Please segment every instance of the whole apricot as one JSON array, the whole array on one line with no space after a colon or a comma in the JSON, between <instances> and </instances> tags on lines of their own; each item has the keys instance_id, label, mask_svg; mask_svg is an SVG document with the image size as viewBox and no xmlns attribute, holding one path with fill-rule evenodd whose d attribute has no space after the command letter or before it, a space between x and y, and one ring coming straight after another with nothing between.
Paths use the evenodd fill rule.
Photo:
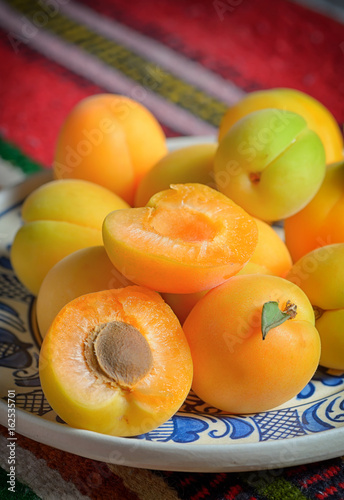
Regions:
<instances>
[{"instance_id":1,"label":"whole apricot","mask_svg":"<svg viewBox=\"0 0 344 500\"><path fill-rule=\"evenodd\" d=\"M136 192L135 199L135 206L139 207L147 204L152 196L158 192L169 188L171 184L198 183L208 185L215 184L212 175L214 156L217 148L217 144L207 143L187 146L170 152L154 165L146 174L141 181Z\"/></svg>"},{"instance_id":2,"label":"whole apricot","mask_svg":"<svg viewBox=\"0 0 344 500\"><path fill-rule=\"evenodd\" d=\"M39 371L42 388L49 403L59 416L70 426L117 436L132 436L149 432L169 419L179 408L188 394L191 385L193 368L190 350L181 326L172 311L156 292L135 285L119 289L102 291L84 295L73 300L63 307L56 317L43 341L40 354Z\"/></svg>"},{"instance_id":3,"label":"whole apricot","mask_svg":"<svg viewBox=\"0 0 344 500\"><path fill-rule=\"evenodd\" d=\"M145 207L124 209L112 212L105 218L103 226L103 239L105 248L113 264L122 274L135 283L160 292L181 293L193 293L211 288L237 273L250 258L257 244L258 234L256 223L245 211L222 194L204 184L186 184L172 185L170 189L156 193Z\"/></svg>"},{"instance_id":4,"label":"whole apricot","mask_svg":"<svg viewBox=\"0 0 344 500\"><path fill-rule=\"evenodd\" d=\"M54 265L46 274L39 289L36 302L36 314L38 326L42 337L44 337L50 325L62 307L75 298L88 293L109 289L114 289L132 285L124 276L115 269L108 257L104 247L102 245L84 248L76 251L68 255Z\"/></svg>"},{"instance_id":5,"label":"whole apricot","mask_svg":"<svg viewBox=\"0 0 344 500\"><path fill-rule=\"evenodd\" d=\"M261 412L277 407L297 395L311 379L318 365L320 353L320 342L319 335L314 325L314 315L311 303L304 292L300 288L283 278L264 275L235 276L207 293L192 309L183 326L191 350L194 366L193 390L203 401L226 412L240 414Z\"/></svg>"},{"instance_id":6,"label":"whole apricot","mask_svg":"<svg viewBox=\"0 0 344 500\"><path fill-rule=\"evenodd\" d=\"M160 125L152 113L144 106L138 102L125 96L113 94L97 94L82 100L73 108L65 120L60 130L53 165L55 177L59 179L75 178L88 180L101 185L113 191L130 204L132 204L135 191L139 182L149 169L167 153L166 138Z\"/></svg>"},{"instance_id":7,"label":"whole apricot","mask_svg":"<svg viewBox=\"0 0 344 500\"><path fill-rule=\"evenodd\" d=\"M319 136L308 127L304 118L294 112L270 109L265 109L248 114L232 126L220 142L214 160L215 181L219 190L245 209L249 214L266 221L274 221L288 217L299 211L315 196L325 176L325 152Z\"/></svg>"},{"instance_id":8,"label":"whole apricot","mask_svg":"<svg viewBox=\"0 0 344 500\"><path fill-rule=\"evenodd\" d=\"M307 94L297 90L289 88L276 88L272 89L255 91L248 94L235 105L230 107L223 117L219 129L219 142L227 132L235 123L248 114L261 109L274 108L277 110L287 110L301 115L306 120L308 127L316 133L320 138L325 149L326 159L327 164L341 160L343 156L343 137L339 126L331 112L319 101ZM276 111L277 117L280 111Z\"/></svg>"},{"instance_id":9,"label":"whole apricot","mask_svg":"<svg viewBox=\"0 0 344 500\"><path fill-rule=\"evenodd\" d=\"M18 279L36 296L41 284L49 269L65 256L81 248L102 244L102 224L106 215L113 210L130 207L127 203L114 193L99 185L83 180L65 179L67 180L52 181L42 185L31 193L23 203L21 213L24 222L15 235L11 250L11 262Z\"/></svg>"},{"instance_id":10,"label":"whole apricot","mask_svg":"<svg viewBox=\"0 0 344 500\"><path fill-rule=\"evenodd\" d=\"M344 370L344 243L338 243L317 248L300 258L289 271L286 278L299 286L306 294L313 306L316 320L315 325L320 335L322 347L321 351L320 364L328 368Z\"/></svg>"},{"instance_id":11,"label":"whole apricot","mask_svg":"<svg viewBox=\"0 0 344 500\"><path fill-rule=\"evenodd\" d=\"M324 180L319 190L313 199L300 211L294 215L286 219L284 224L285 240L294 262L298 260L304 255L316 248L331 244L344 242L344 160L327 166Z\"/></svg>"}]
</instances>

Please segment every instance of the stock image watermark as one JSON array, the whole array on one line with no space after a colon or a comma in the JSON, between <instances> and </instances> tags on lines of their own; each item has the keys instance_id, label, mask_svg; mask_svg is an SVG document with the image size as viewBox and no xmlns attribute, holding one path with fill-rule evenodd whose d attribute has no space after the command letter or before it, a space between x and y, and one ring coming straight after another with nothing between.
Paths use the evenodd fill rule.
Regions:
<instances>
[{"instance_id":1,"label":"stock image watermark","mask_svg":"<svg viewBox=\"0 0 344 500\"><path fill-rule=\"evenodd\" d=\"M8 453L7 462L9 466L9 472L7 473L7 477L8 491L15 493L16 480L16 439L17 441L16 432L16 413L15 394L15 390L8 390L7 399L7 407L8 421L7 425L8 429L7 444Z\"/></svg>"}]
</instances>

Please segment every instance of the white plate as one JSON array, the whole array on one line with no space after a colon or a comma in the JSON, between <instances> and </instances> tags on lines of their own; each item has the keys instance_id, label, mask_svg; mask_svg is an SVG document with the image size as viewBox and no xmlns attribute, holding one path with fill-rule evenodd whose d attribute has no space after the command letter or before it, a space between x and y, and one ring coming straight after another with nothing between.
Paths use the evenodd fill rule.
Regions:
<instances>
[{"instance_id":1,"label":"white plate","mask_svg":"<svg viewBox=\"0 0 344 500\"><path fill-rule=\"evenodd\" d=\"M35 322L34 311L34 299L19 282L10 266L9 249L14 236L21 223L20 216L21 203L25 196L39 185L52 178L48 172L31 177L23 183L0 193L0 424L8 426L8 410L7 401L8 391L14 390L16 394L16 432L42 443L82 456L111 463L150 469L199 472L220 472L254 470L283 467L318 461L344 455L344 374L320 369L301 394L277 409L253 415L231 416L203 404L194 394L190 394L180 411L171 419L153 432L134 438L119 438L106 436L98 433L72 428L61 422L45 399L40 386L37 367L40 341ZM185 139L169 140L170 149L205 140L199 138Z\"/></svg>"}]
</instances>

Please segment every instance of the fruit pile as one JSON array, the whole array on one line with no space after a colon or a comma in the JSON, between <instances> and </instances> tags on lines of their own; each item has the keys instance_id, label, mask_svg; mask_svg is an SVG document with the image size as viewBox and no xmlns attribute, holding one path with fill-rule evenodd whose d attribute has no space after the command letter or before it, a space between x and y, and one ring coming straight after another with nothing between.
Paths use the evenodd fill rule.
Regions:
<instances>
[{"instance_id":1,"label":"fruit pile","mask_svg":"<svg viewBox=\"0 0 344 500\"><path fill-rule=\"evenodd\" d=\"M344 167L342 134L331 113L313 98L290 88L253 92L228 110L220 125L217 141L190 145L168 152L165 136L155 117L141 104L121 95L95 95L80 102L66 119L58 138L54 164L54 180L35 189L21 206L23 223L14 238L10 258L18 278L37 298L37 320L43 340L40 355L40 377L43 390L54 411L71 426L118 436L133 436L148 432L168 420L181 407L191 388L204 402L228 413L245 414L269 410L287 402L306 386L320 363L323 367L344 371ZM274 228L274 223L284 224L285 242Z\"/></svg>"}]
</instances>

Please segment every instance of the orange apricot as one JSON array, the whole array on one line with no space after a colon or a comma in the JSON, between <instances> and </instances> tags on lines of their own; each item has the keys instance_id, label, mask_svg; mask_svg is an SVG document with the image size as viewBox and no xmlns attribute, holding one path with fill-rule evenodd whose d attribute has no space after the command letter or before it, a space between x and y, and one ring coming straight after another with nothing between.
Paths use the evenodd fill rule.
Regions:
<instances>
[{"instance_id":1,"label":"orange apricot","mask_svg":"<svg viewBox=\"0 0 344 500\"><path fill-rule=\"evenodd\" d=\"M193 368L189 347L179 322L169 307L156 292L138 286L131 286L119 289L96 292L78 297L63 307L56 317L43 341L40 356L39 372L43 391L52 408L70 426L117 436L133 436L148 432L168 420L179 408L188 394L191 385Z\"/></svg>"},{"instance_id":2,"label":"orange apricot","mask_svg":"<svg viewBox=\"0 0 344 500\"><path fill-rule=\"evenodd\" d=\"M117 194L132 205L134 193L139 182L148 170L167 153L166 139L163 130L154 116L146 107L132 99L121 95L109 94L98 94L81 100L72 110L65 120L59 134L53 166L55 177L59 179L76 178L88 180L106 187Z\"/></svg>"},{"instance_id":3,"label":"orange apricot","mask_svg":"<svg viewBox=\"0 0 344 500\"><path fill-rule=\"evenodd\" d=\"M327 166L325 178L319 190L312 200L300 211L294 215L286 219L284 225L286 243L294 262L298 261L299 259L313 250L331 244L344 242L344 160Z\"/></svg>"},{"instance_id":4,"label":"orange apricot","mask_svg":"<svg viewBox=\"0 0 344 500\"><path fill-rule=\"evenodd\" d=\"M133 284L116 270L109 259L103 245L84 248L76 251L68 255L54 265L48 272L44 278L38 292L36 303L36 313L37 321L40 333L44 337L51 323L63 306L75 298L88 293L109 289L121 288Z\"/></svg>"},{"instance_id":5,"label":"orange apricot","mask_svg":"<svg viewBox=\"0 0 344 500\"><path fill-rule=\"evenodd\" d=\"M320 342L319 335L314 325L315 320L311 303L304 292L294 284L281 277L262 275L235 276L207 293L193 308L183 326L190 347L194 365L193 389L198 396L209 404L230 413L252 413L269 410L286 402L302 390L312 377L318 365L320 353Z\"/></svg>"},{"instance_id":6,"label":"orange apricot","mask_svg":"<svg viewBox=\"0 0 344 500\"><path fill-rule=\"evenodd\" d=\"M280 236L272 226L259 219L255 219L258 230L258 243L253 254L248 262L238 274L268 274L283 277L288 272L292 265L292 261L290 253L286 245Z\"/></svg>"},{"instance_id":7,"label":"orange apricot","mask_svg":"<svg viewBox=\"0 0 344 500\"><path fill-rule=\"evenodd\" d=\"M170 189L158 193L153 196L146 207L125 209L112 212L105 218L103 226L103 239L105 248L113 264L122 274L135 283L161 292L178 293L192 293L212 288L237 273L250 258L256 246L258 237L256 223L247 213L224 195L204 184L186 184L172 185Z\"/></svg>"},{"instance_id":8,"label":"orange apricot","mask_svg":"<svg viewBox=\"0 0 344 500\"><path fill-rule=\"evenodd\" d=\"M215 153L218 145L214 143L206 143L192 145L180 148L167 154L148 171L139 184L135 196L135 206L139 207L147 204L152 196L156 193L169 188L170 184L197 183L204 184L213 187L215 186L212 173Z\"/></svg>"}]
</instances>

